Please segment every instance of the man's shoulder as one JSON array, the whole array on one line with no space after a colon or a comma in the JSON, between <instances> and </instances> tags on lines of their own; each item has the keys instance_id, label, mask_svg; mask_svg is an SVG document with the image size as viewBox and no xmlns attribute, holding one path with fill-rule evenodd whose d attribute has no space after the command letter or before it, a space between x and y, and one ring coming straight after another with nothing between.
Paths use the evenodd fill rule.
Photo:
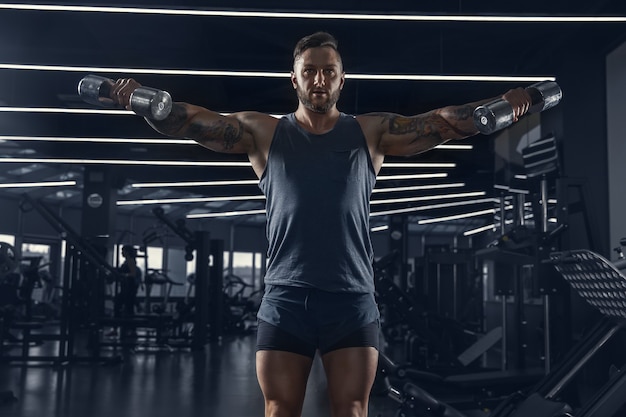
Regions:
<instances>
[{"instance_id":1,"label":"man's shoulder","mask_svg":"<svg viewBox=\"0 0 626 417\"><path fill-rule=\"evenodd\" d=\"M245 111L231 114L243 125L245 129L253 134L257 139L262 138L269 140L271 139L281 118L270 114L253 111Z\"/></svg>"},{"instance_id":2,"label":"man's shoulder","mask_svg":"<svg viewBox=\"0 0 626 417\"><path fill-rule=\"evenodd\" d=\"M233 113L232 116L237 118L240 121L245 124L251 123L276 124L280 120L281 116L264 113L256 111L243 111L241 112Z\"/></svg>"}]
</instances>

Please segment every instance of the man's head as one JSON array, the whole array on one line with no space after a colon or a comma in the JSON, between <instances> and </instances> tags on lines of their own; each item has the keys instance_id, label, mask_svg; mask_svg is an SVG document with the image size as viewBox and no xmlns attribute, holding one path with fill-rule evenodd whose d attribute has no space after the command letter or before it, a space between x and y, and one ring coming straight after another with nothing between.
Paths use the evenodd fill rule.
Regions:
<instances>
[{"instance_id":1,"label":"man's head","mask_svg":"<svg viewBox=\"0 0 626 417\"><path fill-rule=\"evenodd\" d=\"M129 257L136 258L137 254L137 249L132 245L124 245L122 248L122 255L125 257Z\"/></svg>"},{"instance_id":2,"label":"man's head","mask_svg":"<svg viewBox=\"0 0 626 417\"><path fill-rule=\"evenodd\" d=\"M291 77L293 86L296 90L300 104L307 109L317 113L325 113L334 108L337 102L344 83L344 75L341 57L337 49L337 41L333 36L325 32L318 32L303 38L297 43L293 54L294 58L293 71Z\"/></svg>"}]
</instances>

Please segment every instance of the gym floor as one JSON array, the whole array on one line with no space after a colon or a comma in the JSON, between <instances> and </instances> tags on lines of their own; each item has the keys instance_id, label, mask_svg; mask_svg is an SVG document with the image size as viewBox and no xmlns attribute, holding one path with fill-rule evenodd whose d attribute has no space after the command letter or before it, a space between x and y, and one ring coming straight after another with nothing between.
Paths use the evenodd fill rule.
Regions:
<instances>
[{"instance_id":1,"label":"gym floor","mask_svg":"<svg viewBox=\"0 0 626 417\"><path fill-rule=\"evenodd\" d=\"M193 353L186 351L162 352L125 352L121 363L104 365L78 363L65 366L0 364L0 391L11 390L17 398L15 402L0 405L0 414L4 417L38 417L45 416L68 417L133 417L140 416L163 417L219 417L263 417L263 399L256 379L254 359L255 337L250 335L225 338L220 344L207 345L204 353ZM316 417L329 416L326 401L325 381L320 362L316 360L310 378L302 417ZM398 406L390 399L381 395L372 395L369 417L393 416ZM45 349L45 345L32 350Z\"/></svg>"}]
</instances>

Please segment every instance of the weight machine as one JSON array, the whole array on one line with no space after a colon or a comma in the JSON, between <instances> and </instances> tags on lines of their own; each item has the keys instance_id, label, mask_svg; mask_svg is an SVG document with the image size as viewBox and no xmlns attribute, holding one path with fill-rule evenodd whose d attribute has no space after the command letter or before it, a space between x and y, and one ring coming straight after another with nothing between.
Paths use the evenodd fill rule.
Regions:
<instances>
[{"instance_id":1,"label":"weight machine","mask_svg":"<svg viewBox=\"0 0 626 417\"><path fill-rule=\"evenodd\" d=\"M626 277L616 267L603 257L589 250L552 252L546 264L551 265L578 295L597 311L598 318L595 324L586 330L558 363L533 387L515 391L488 412L480 411L481 416L498 417L620 417L626 414L626 359L622 353L626 344ZM410 382L405 383L400 390L390 382L397 367L382 354L380 366L387 378L387 385L390 397L400 404L396 416L407 417L466 417L477 415L470 410L462 411L439 399Z\"/></svg>"},{"instance_id":2,"label":"weight machine","mask_svg":"<svg viewBox=\"0 0 626 417\"><path fill-rule=\"evenodd\" d=\"M192 349L202 349L207 340L214 342L222 338L224 321L223 310L223 258L224 244L222 240L210 239L210 234L205 231L192 232L187 228L183 219L179 219L175 222L169 219L165 214L162 208L158 207L152 210L155 216L186 243L186 259L191 261L195 250L196 269L194 282L195 294L192 308L193 324L193 332L191 344Z\"/></svg>"},{"instance_id":3,"label":"weight machine","mask_svg":"<svg viewBox=\"0 0 626 417\"><path fill-rule=\"evenodd\" d=\"M149 268L148 255L148 246L157 239L163 244L163 236L157 232L152 231L143 235L138 257L143 259L144 269L144 276L143 283L145 287L144 304L143 310L147 313L166 314L168 309L168 304L173 288L177 286L182 286L185 284L173 280L168 274L166 270L162 269ZM152 304L152 289L156 287L160 288L160 295L162 298L158 304Z\"/></svg>"},{"instance_id":4,"label":"weight machine","mask_svg":"<svg viewBox=\"0 0 626 417\"><path fill-rule=\"evenodd\" d=\"M77 362L89 362L116 363L122 361L119 356L100 356L98 342L104 305L104 283L108 280L115 279L117 271L107 263L99 250L83 239L61 218L43 203L23 194L20 206L21 211L36 210L67 243L62 282L62 297L60 309L59 331L55 333L31 333L30 330L40 329L41 325L33 321L20 324L24 330L24 343L21 355L17 356L4 355L1 359L6 361L37 362L52 362L58 364ZM39 342L44 341L58 341L58 348L55 355L34 355L30 353L29 341ZM78 352L76 345L76 338L80 329L84 329L87 333L88 352Z\"/></svg>"}]
</instances>

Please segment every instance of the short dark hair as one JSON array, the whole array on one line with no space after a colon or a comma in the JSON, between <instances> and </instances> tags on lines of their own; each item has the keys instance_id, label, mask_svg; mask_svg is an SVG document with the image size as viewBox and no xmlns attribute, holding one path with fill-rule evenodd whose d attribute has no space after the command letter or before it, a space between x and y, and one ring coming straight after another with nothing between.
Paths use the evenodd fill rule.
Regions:
<instances>
[{"instance_id":1,"label":"short dark hair","mask_svg":"<svg viewBox=\"0 0 626 417\"><path fill-rule=\"evenodd\" d=\"M320 31L304 37L299 40L296 45L294 49L293 54L294 62L300 57L302 53L308 49L318 47L330 47L334 49L339 57L338 46L338 42L335 37L328 33L323 31Z\"/></svg>"},{"instance_id":2,"label":"short dark hair","mask_svg":"<svg viewBox=\"0 0 626 417\"><path fill-rule=\"evenodd\" d=\"M134 258L137 257L137 249L132 245L124 245L122 248L122 254L126 254L126 255Z\"/></svg>"}]
</instances>

